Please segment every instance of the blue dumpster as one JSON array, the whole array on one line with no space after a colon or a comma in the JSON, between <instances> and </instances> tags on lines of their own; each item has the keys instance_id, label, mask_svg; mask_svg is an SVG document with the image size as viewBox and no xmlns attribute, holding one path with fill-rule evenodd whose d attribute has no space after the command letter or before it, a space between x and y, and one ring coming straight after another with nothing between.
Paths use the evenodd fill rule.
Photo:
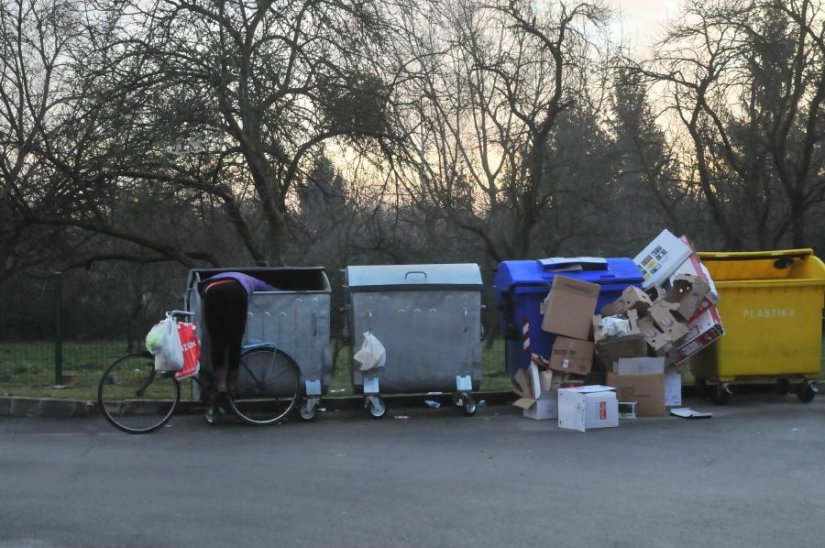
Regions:
<instances>
[{"instance_id":1,"label":"blue dumpster","mask_svg":"<svg viewBox=\"0 0 825 548\"><path fill-rule=\"evenodd\" d=\"M577 257L503 261L499 264L494 283L495 300L502 322L505 338L505 365L507 373L512 377L519 368L527 368L531 358L524 348L524 335L529 335L530 352L545 357L549 356L556 335L541 330L542 318L540 307L549 290L555 275L561 275L601 285L601 290L594 314L603 306L616 300L628 286L641 286L644 277L631 258L603 258Z\"/></svg>"}]
</instances>

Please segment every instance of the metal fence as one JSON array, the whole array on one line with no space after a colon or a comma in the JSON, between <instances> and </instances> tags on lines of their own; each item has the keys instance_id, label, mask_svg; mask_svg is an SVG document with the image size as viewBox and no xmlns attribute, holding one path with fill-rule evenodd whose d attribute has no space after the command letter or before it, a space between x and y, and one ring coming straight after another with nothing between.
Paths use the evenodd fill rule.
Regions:
<instances>
[{"instance_id":1,"label":"metal fence","mask_svg":"<svg viewBox=\"0 0 825 548\"><path fill-rule=\"evenodd\" d=\"M0 316L0 393L24 396L44 393L44 389L55 391L70 387L88 392L95 387L105 366L117 357L141 348L143 335L153 322L150 315L155 312L149 303L142 303L144 295L123 298L130 291L108 282L105 277L92 277L80 272L69 274L56 273L42 275L20 274L0 285L0 300L3 312Z\"/></svg>"},{"instance_id":2,"label":"metal fence","mask_svg":"<svg viewBox=\"0 0 825 548\"><path fill-rule=\"evenodd\" d=\"M105 368L123 354L142 350L145 334L167 309L182 307L182 295L174 287L180 277L166 276L170 288L153 286L147 275L133 276L141 282L126 282L123 272L92 277L82 271L64 274L20 275L0 285L0 348L0 395L94 399L98 382ZM508 389L510 385L504 371L503 341L497 340L484 346L482 390ZM346 395L350 390L348 354L336 354L334 387L336 395Z\"/></svg>"}]
</instances>

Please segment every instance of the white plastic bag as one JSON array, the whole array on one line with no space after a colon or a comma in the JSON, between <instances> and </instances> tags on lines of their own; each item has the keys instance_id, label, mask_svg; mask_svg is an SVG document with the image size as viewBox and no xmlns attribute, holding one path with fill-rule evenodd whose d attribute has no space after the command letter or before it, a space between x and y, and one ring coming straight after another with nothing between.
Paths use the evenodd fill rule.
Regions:
<instances>
[{"instance_id":1,"label":"white plastic bag","mask_svg":"<svg viewBox=\"0 0 825 548\"><path fill-rule=\"evenodd\" d=\"M382 343L369 331L364 334L364 340L360 348L353 357L357 361L361 363L359 371L366 371L377 368L381 368L385 366L386 358L386 351Z\"/></svg>"},{"instance_id":2,"label":"white plastic bag","mask_svg":"<svg viewBox=\"0 0 825 548\"><path fill-rule=\"evenodd\" d=\"M608 316L601 319L600 321L603 332L606 337L618 337L628 335L631 330L631 326L629 320L623 319L613 316Z\"/></svg>"},{"instance_id":3,"label":"white plastic bag","mask_svg":"<svg viewBox=\"0 0 825 548\"><path fill-rule=\"evenodd\" d=\"M155 370L160 371L177 371L183 368L184 362L183 350L181 345L175 320L171 317L166 317L165 319L154 325L147 335L145 342L147 350L155 357Z\"/></svg>"}]
</instances>

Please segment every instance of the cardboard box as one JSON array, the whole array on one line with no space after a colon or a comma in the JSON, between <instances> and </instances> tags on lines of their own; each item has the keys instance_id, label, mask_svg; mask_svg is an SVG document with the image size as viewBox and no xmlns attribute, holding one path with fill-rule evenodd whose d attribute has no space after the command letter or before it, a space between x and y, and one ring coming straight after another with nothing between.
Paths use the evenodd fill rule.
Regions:
<instances>
[{"instance_id":1,"label":"cardboard box","mask_svg":"<svg viewBox=\"0 0 825 548\"><path fill-rule=\"evenodd\" d=\"M558 418L558 389L553 389L541 393L538 399L534 400L533 404L523 410L523 417L535 420L549 420Z\"/></svg>"},{"instance_id":2,"label":"cardboard box","mask_svg":"<svg viewBox=\"0 0 825 548\"><path fill-rule=\"evenodd\" d=\"M666 335L671 342L679 341L683 337L688 334L688 327L674 314L678 309L680 305L675 303L669 303L665 301L657 301L652 305L648 311L647 317L651 318L662 333Z\"/></svg>"},{"instance_id":3,"label":"cardboard box","mask_svg":"<svg viewBox=\"0 0 825 548\"><path fill-rule=\"evenodd\" d=\"M531 364L527 369L519 369L513 377L518 386L516 393L521 397L512 404L522 409L524 417L539 420L554 419L558 417L557 390L554 384L554 376L552 371L540 371L535 364Z\"/></svg>"},{"instance_id":4,"label":"cardboard box","mask_svg":"<svg viewBox=\"0 0 825 548\"><path fill-rule=\"evenodd\" d=\"M549 363L549 368L554 371L579 375L585 375L591 372L594 353L594 343L560 336L555 339L551 352Z\"/></svg>"},{"instance_id":5,"label":"cardboard box","mask_svg":"<svg viewBox=\"0 0 825 548\"><path fill-rule=\"evenodd\" d=\"M712 305L692 319L687 325L688 332L675 349L668 354L668 364L679 364L713 343L724 334L724 330L721 317L716 307Z\"/></svg>"},{"instance_id":6,"label":"cardboard box","mask_svg":"<svg viewBox=\"0 0 825 548\"><path fill-rule=\"evenodd\" d=\"M596 385L571 388L558 389L558 427L575 430L583 432L590 429L612 427L618 427L618 402L616 394L612 387Z\"/></svg>"},{"instance_id":7,"label":"cardboard box","mask_svg":"<svg viewBox=\"0 0 825 548\"><path fill-rule=\"evenodd\" d=\"M665 357L634 357L632 358L622 358L617 361L616 366L613 372L619 375L632 375L663 374L665 371Z\"/></svg>"},{"instance_id":8,"label":"cardboard box","mask_svg":"<svg viewBox=\"0 0 825 548\"><path fill-rule=\"evenodd\" d=\"M642 285L645 289L655 285L661 285L666 282L673 272L693 254L691 247L686 243L667 230L663 230L659 235L642 250L633 260L643 275L644 281Z\"/></svg>"},{"instance_id":9,"label":"cardboard box","mask_svg":"<svg viewBox=\"0 0 825 548\"><path fill-rule=\"evenodd\" d=\"M602 341L617 337L611 335L605 331L603 323L605 319L613 318L626 319L629 331L619 336L624 336L639 333L638 322L638 313L634 310L630 310L625 313L627 314L604 317L600 315L593 315L593 338L594 342L598 343Z\"/></svg>"},{"instance_id":10,"label":"cardboard box","mask_svg":"<svg viewBox=\"0 0 825 548\"><path fill-rule=\"evenodd\" d=\"M673 311L684 321L688 321L696 315L697 311L706 309L712 303L707 299L710 289L709 284L702 278L694 274L676 274L671 279L671 287L665 296L665 301L679 306Z\"/></svg>"},{"instance_id":11,"label":"cardboard box","mask_svg":"<svg viewBox=\"0 0 825 548\"><path fill-rule=\"evenodd\" d=\"M544 302L544 315L542 325L542 330L560 335L582 340L587 340L590 334L592 318L600 292L600 285L571 278L565 276L557 275L553 280L550 292Z\"/></svg>"},{"instance_id":12,"label":"cardboard box","mask_svg":"<svg viewBox=\"0 0 825 548\"><path fill-rule=\"evenodd\" d=\"M709 285L709 290L708 299L711 304L716 304L720 298L717 290L708 270L701 261L701 260L694 252L675 270L672 276L683 274L693 274L698 276L705 280ZM691 241L684 234L679 238L694 251L695 249Z\"/></svg>"},{"instance_id":13,"label":"cardboard box","mask_svg":"<svg viewBox=\"0 0 825 548\"><path fill-rule=\"evenodd\" d=\"M603 316L608 316L625 313L631 310L638 311L641 316L652 305L652 301L646 292L639 288L634 286L630 286L625 289L617 300L603 307L599 313Z\"/></svg>"},{"instance_id":14,"label":"cardboard box","mask_svg":"<svg viewBox=\"0 0 825 548\"><path fill-rule=\"evenodd\" d=\"M626 402L637 402L636 413L638 417L666 416L667 412L665 405L665 374L620 375L608 371L606 384L615 388L619 400Z\"/></svg>"},{"instance_id":15,"label":"cardboard box","mask_svg":"<svg viewBox=\"0 0 825 548\"><path fill-rule=\"evenodd\" d=\"M658 356L665 355L672 347L672 342L668 336L658 328L655 322L648 315L638 321L639 332L644 336L646 342L652 353Z\"/></svg>"},{"instance_id":16,"label":"cardboard box","mask_svg":"<svg viewBox=\"0 0 825 548\"><path fill-rule=\"evenodd\" d=\"M647 344L644 336L640 333L636 333L631 335L606 339L596 344L595 353L596 360L606 372L612 370L615 363L622 358L642 357L647 355Z\"/></svg>"}]
</instances>

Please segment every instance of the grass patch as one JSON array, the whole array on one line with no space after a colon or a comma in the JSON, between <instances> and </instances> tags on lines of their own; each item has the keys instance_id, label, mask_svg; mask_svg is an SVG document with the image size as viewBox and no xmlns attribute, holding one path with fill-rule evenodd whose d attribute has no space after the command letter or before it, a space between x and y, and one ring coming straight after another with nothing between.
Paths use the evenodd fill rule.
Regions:
<instances>
[{"instance_id":1,"label":"grass patch","mask_svg":"<svg viewBox=\"0 0 825 548\"><path fill-rule=\"evenodd\" d=\"M125 343L116 341L71 341L63 344L63 386L55 386L54 344L48 341L33 341L24 343L14 342L0 342L0 395L22 397L43 397L86 400L95 400L97 396L97 384L106 367L115 360L129 352ZM504 342L499 340L488 349L483 350L483 372L481 386L482 391L510 390L511 384L504 367ZM332 379L328 396L349 396L353 394L349 364L351 350L344 344L336 353ZM188 387L183 386L183 394L190 394Z\"/></svg>"},{"instance_id":2,"label":"grass patch","mask_svg":"<svg viewBox=\"0 0 825 548\"><path fill-rule=\"evenodd\" d=\"M118 341L74 341L63 343L63 370L65 387L55 387L54 344L48 341L23 342L0 342L0 395L5 396L58 398L84 400L95 400L97 396L97 385L104 370L111 362L129 352L126 344ZM481 391L511 391L512 384L505 371L504 358L504 340L498 339L488 348L484 344L482 356L482 373ZM338 349L328 396L335 397L349 396L353 394L349 364L349 348L345 345ZM683 385L693 385L693 379L688 368L683 379ZM188 386L182 386L184 400L190 392ZM823 344L823 363L825 363L825 344ZM825 380L825 370L819 376Z\"/></svg>"}]
</instances>

